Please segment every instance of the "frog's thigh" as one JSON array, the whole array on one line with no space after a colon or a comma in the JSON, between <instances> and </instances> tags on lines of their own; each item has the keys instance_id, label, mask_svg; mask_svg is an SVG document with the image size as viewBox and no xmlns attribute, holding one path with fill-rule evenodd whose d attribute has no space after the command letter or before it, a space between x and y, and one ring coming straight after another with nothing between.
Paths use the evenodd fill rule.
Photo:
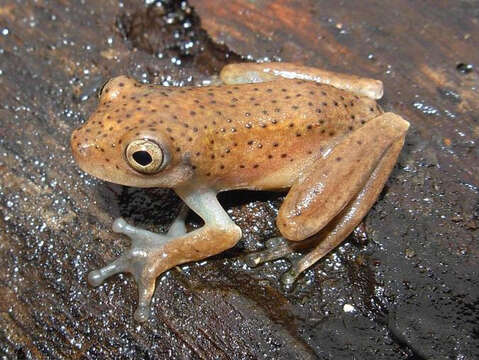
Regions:
<instances>
[{"instance_id":1,"label":"frog's thigh","mask_svg":"<svg viewBox=\"0 0 479 360\"><path fill-rule=\"evenodd\" d=\"M383 94L383 85L381 81L368 78L363 78L353 75L337 73L315 68L289 63L271 62L273 63L262 63L258 64L252 63L242 63L225 65L220 74L220 78L224 83L229 84L255 83L269 81L273 80L278 77L293 79L301 79L316 82L333 86L337 88L353 92L358 95L365 96L375 99L380 99Z\"/></svg>"},{"instance_id":2,"label":"frog's thigh","mask_svg":"<svg viewBox=\"0 0 479 360\"><path fill-rule=\"evenodd\" d=\"M391 150L398 141L403 138L409 126L408 122L393 113L385 113L372 120L352 133L335 147L326 158L319 159L307 172L303 174L291 188L280 209L277 219L277 225L281 233L288 239L296 241L305 239L317 233L333 220L363 189L375 172L389 172L392 166L386 167L382 165L385 158L389 159ZM374 201L368 198L364 201L369 208ZM377 186L382 187L387 177L387 173L382 183ZM390 162L394 164L394 158Z\"/></svg>"}]
</instances>

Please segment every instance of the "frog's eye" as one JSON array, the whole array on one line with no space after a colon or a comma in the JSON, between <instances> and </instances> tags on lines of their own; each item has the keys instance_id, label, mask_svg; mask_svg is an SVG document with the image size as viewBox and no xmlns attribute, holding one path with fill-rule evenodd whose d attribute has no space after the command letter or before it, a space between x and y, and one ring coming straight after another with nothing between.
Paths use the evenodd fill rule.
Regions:
<instances>
[{"instance_id":1,"label":"frog's eye","mask_svg":"<svg viewBox=\"0 0 479 360\"><path fill-rule=\"evenodd\" d=\"M140 140L135 140L128 144L126 151L126 158L129 165L135 170L141 173L150 174L158 172L162 167L164 160L163 149L156 143L147 139L142 139Z\"/></svg>"}]
</instances>

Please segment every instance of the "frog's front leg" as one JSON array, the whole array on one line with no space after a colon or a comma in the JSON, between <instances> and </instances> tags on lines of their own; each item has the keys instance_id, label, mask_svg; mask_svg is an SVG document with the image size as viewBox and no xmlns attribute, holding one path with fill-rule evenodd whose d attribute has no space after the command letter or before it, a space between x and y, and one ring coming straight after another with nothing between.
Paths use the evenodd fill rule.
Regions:
<instances>
[{"instance_id":1,"label":"frog's front leg","mask_svg":"<svg viewBox=\"0 0 479 360\"><path fill-rule=\"evenodd\" d=\"M221 252L235 245L241 237L241 230L229 217L217 200L216 193L210 190L194 190L185 187L175 190L185 203L203 219L205 223L203 227L187 234L184 224L187 210L183 209L166 235L154 233L128 225L123 219L117 219L113 225L113 231L127 235L132 241L131 248L122 256L105 267L91 272L88 278L90 285L99 286L106 278L121 272L127 272L133 275L137 283L139 294L139 304L134 316L137 321L144 321L148 318L151 299L154 292L156 278L165 271L179 264L203 259Z\"/></svg>"},{"instance_id":2,"label":"frog's front leg","mask_svg":"<svg viewBox=\"0 0 479 360\"><path fill-rule=\"evenodd\" d=\"M372 120L356 131L334 148L326 158L321 159L292 186L280 210L276 223L284 237L290 240L299 241L305 239L318 241L316 247L292 266L290 270L283 275L283 284L290 287L298 275L341 243L355 228L373 205L380 193L396 161L404 142L404 137L409 124L398 116L390 113L386 113ZM259 253L249 255L248 262L256 265L262 262L282 257L296 248L298 243L282 242L279 246Z\"/></svg>"},{"instance_id":3,"label":"frog's front leg","mask_svg":"<svg viewBox=\"0 0 479 360\"><path fill-rule=\"evenodd\" d=\"M338 73L291 63L272 62L270 63L246 63L230 64L225 66L220 73L220 77L223 82L227 84L257 83L260 82L271 81L279 77L291 79L296 79L312 81L328 85L355 93L355 94L369 97L373 99L380 99L383 95L383 85L381 81L368 78L363 78L353 75Z\"/></svg>"}]
</instances>

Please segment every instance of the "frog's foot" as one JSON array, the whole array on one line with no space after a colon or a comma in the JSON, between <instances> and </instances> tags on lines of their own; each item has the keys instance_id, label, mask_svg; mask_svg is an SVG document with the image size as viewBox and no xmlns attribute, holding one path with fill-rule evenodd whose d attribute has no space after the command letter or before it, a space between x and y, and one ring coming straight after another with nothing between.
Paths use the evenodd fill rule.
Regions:
<instances>
[{"instance_id":1,"label":"frog's foot","mask_svg":"<svg viewBox=\"0 0 479 360\"><path fill-rule=\"evenodd\" d=\"M244 259L246 264L251 267L255 267L263 263L288 257L290 254L310 245L311 241L307 241L304 243L290 242L283 237L274 237L265 242L267 249L249 254ZM283 288L287 291L291 290L296 279L301 273L304 270L309 266L303 266L303 260L309 256L307 254L293 264L292 266L287 272L282 275L281 280Z\"/></svg>"},{"instance_id":2,"label":"frog's foot","mask_svg":"<svg viewBox=\"0 0 479 360\"><path fill-rule=\"evenodd\" d=\"M120 218L116 219L113 224L113 231L117 233L121 233L128 236L132 242L130 249L120 257L108 265L100 269L90 272L88 276L88 282L93 286L97 286L104 282L107 278L118 273L127 272L132 274L138 286L139 298L138 307L134 315L135 319L140 322L147 321L150 311L150 303L154 292L156 277L176 264L170 253L165 249L165 245L174 239L186 233L184 222L187 210L183 209L178 217L172 225L168 233L164 235L154 233L129 225L124 219Z\"/></svg>"}]
</instances>

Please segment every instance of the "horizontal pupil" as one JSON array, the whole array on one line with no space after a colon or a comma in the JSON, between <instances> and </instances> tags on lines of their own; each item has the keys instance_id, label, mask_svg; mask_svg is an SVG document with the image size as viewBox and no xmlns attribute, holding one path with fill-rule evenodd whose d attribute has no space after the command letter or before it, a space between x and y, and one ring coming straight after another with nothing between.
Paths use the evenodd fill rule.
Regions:
<instances>
[{"instance_id":1,"label":"horizontal pupil","mask_svg":"<svg viewBox=\"0 0 479 360\"><path fill-rule=\"evenodd\" d=\"M150 164L152 162L152 158L150 154L146 151L137 151L132 154L133 158L138 164L142 166L146 166Z\"/></svg>"}]
</instances>

